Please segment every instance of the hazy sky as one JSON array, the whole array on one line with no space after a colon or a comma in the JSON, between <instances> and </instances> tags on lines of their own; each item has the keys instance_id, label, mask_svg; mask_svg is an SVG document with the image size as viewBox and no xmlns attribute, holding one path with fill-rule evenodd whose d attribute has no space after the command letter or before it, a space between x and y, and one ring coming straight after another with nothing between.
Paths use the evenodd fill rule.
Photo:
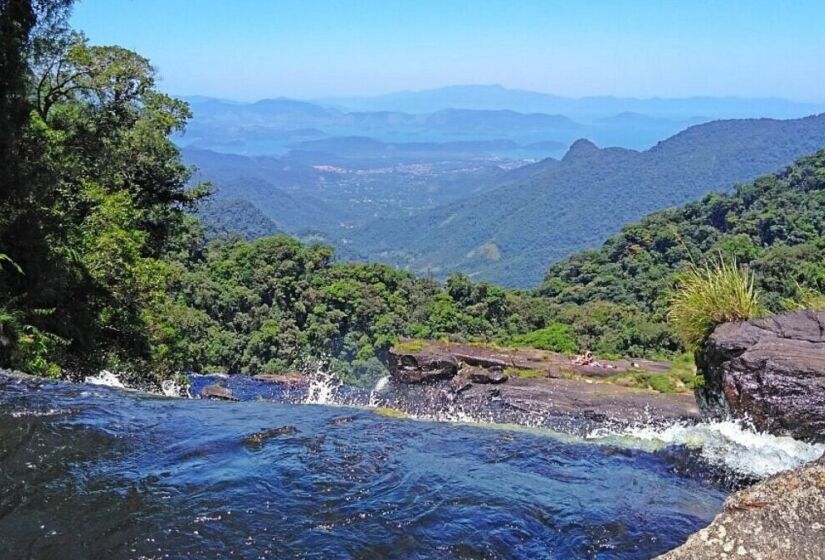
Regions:
<instances>
[{"instance_id":1,"label":"hazy sky","mask_svg":"<svg viewBox=\"0 0 825 560\"><path fill-rule=\"evenodd\" d=\"M825 31L823 27L823 0L566 0L296 0L81 0L76 6L72 22L97 44L120 44L149 57L161 73L163 89L175 94L198 94L249 100L274 96L315 97L354 94L375 94L404 89L423 89L454 84L493 84L567 95L678 96L700 95L775 96L811 101L825 101Z\"/></svg>"}]
</instances>

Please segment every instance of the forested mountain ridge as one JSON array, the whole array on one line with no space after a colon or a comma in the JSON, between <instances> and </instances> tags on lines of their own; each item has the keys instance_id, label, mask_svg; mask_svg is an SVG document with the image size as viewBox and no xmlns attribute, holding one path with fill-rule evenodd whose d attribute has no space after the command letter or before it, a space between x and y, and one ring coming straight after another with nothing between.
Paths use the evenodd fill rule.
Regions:
<instances>
[{"instance_id":1,"label":"forested mountain ridge","mask_svg":"<svg viewBox=\"0 0 825 560\"><path fill-rule=\"evenodd\" d=\"M531 175L528 168L518 172L528 177L446 206L426 211L405 219L378 220L352 235L359 253L422 273L432 273L442 277L459 270L473 277L511 286L528 287L539 282L548 263L580 250L597 245L623 225L658 209L681 204L713 191L728 189L735 183L751 180L763 173L777 170L801 156L825 146L825 114L792 120L757 119L718 121L694 126L644 152L620 149L599 149L584 139L574 144L563 160Z\"/></svg>"},{"instance_id":2,"label":"forested mountain ridge","mask_svg":"<svg viewBox=\"0 0 825 560\"><path fill-rule=\"evenodd\" d=\"M686 266L720 258L733 259L753 270L764 302L771 311L780 311L813 295L825 293L825 149L798 161L777 174L763 176L751 183L737 186L730 194L711 194L699 201L652 214L639 222L625 226L619 234L610 238L601 248L579 253L552 265L537 292L559 304L583 305L603 301L636 307L656 321L664 321L670 291L677 273Z\"/></svg>"},{"instance_id":3,"label":"forested mountain ridge","mask_svg":"<svg viewBox=\"0 0 825 560\"><path fill-rule=\"evenodd\" d=\"M224 238L239 235L247 239L254 239L274 235L281 232L280 228L249 201L242 199L223 198L217 199L213 197L208 200L202 201L198 206L196 214L200 219L207 239Z\"/></svg>"}]
</instances>

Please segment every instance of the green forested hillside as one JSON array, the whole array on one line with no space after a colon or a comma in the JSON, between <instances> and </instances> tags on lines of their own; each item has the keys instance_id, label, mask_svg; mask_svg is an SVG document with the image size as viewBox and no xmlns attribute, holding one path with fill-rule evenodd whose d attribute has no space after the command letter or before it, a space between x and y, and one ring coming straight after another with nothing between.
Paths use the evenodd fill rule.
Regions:
<instances>
[{"instance_id":1,"label":"green forested hillside","mask_svg":"<svg viewBox=\"0 0 825 560\"><path fill-rule=\"evenodd\" d=\"M471 277L524 288L538 284L548 263L601 243L630 221L638 220L650 212L684 203L714 191L728 189L737 182L752 180L764 173L777 171L798 158L825 146L825 114L802 119L783 121L767 119L719 121L694 126L644 152L620 149L600 149L583 139L572 146L562 161L530 175L524 169L517 180L457 202L400 219L378 220L352 235L357 251L371 258L444 277L455 271L466 272Z\"/></svg>"},{"instance_id":2,"label":"green forested hillside","mask_svg":"<svg viewBox=\"0 0 825 560\"><path fill-rule=\"evenodd\" d=\"M691 262L697 263L723 255L753 269L766 306L773 311L778 311L825 290L825 149L802 159L778 174L763 176L752 183L738 186L732 194L712 194L699 201L677 208L654 213L638 223L626 226L599 249L582 252L551 266L538 292L556 303L581 304L597 301L605 301L634 306L658 322L664 319L667 301L675 273Z\"/></svg>"},{"instance_id":3,"label":"green forested hillside","mask_svg":"<svg viewBox=\"0 0 825 560\"><path fill-rule=\"evenodd\" d=\"M211 197L198 205L197 214L201 221L207 238L225 238L236 234L248 239L253 239L273 235L281 231L277 224L267 217L262 211L249 201L242 199L218 199Z\"/></svg>"}]
</instances>

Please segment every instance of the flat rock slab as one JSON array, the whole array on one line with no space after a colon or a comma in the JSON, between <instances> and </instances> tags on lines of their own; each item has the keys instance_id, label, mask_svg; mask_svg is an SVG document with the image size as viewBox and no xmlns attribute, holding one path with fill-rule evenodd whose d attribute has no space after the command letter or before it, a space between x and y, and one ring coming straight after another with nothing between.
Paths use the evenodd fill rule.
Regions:
<instances>
[{"instance_id":1,"label":"flat rock slab","mask_svg":"<svg viewBox=\"0 0 825 560\"><path fill-rule=\"evenodd\" d=\"M488 346L459 343L448 343L437 341L430 341L419 351L423 354L451 355L458 361L471 366L485 368L505 368L527 369L542 372L544 377L556 378L573 375L583 377L601 378L631 371L656 373L665 372L670 369L670 364L666 362L638 359L608 360L596 359L592 365L575 365L569 356L555 352L526 348L499 348ZM390 353L404 354L394 350ZM418 352L410 352L409 355L416 355Z\"/></svg>"},{"instance_id":2,"label":"flat rock slab","mask_svg":"<svg viewBox=\"0 0 825 560\"><path fill-rule=\"evenodd\" d=\"M700 418L700 412L692 394L664 394L649 390L631 388L605 383L588 382L584 380L550 379L518 379L500 388L501 396L514 404L540 413L549 412L567 414L598 414L609 420L625 423L643 422L651 418L665 421Z\"/></svg>"},{"instance_id":3,"label":"flat rock slab","mask_svg":"<svg viewBox=\"0 0 825 560\"><path fill-rule=\"evenodd\" d=\"M456 384L455 380L423 385L414 385L392 382L373 399L378 406L390 407L418 417L444 417L465 418L494 423L509 423L553 429L570 433L585 434L595 428L610 426L619 427L643 423L670 423L676 421L697 421L701 418L694 397L689 394L663 394L652 391L581 380L555 379L511 379L507 383L495 385L481 384Z\"/></svg>"},{"instance_id":4,"label":"flat rock slab","mask_svg":"<svg viewBox=\"0 0 825 560\"><path fill-rule=\"evenodd\" d=\"M684 545L657 558L660 560L821 560L825 555L825 465L821 460L795 470L779 474L730 496L725 503L723 510L708 527L692 535Z\"/></svg>"}]
</instances>

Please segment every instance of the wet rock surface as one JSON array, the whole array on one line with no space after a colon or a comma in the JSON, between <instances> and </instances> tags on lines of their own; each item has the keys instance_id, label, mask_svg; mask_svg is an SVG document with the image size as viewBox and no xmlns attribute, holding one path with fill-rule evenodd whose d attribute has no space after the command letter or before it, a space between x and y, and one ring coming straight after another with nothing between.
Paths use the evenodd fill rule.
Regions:
<instances>
[{"instance_id":1,"label":"wet rock surface","mask_svg":"<svg viewBox=\"0 0 825 560\"><path fill-rule=\"evenodd\" d=\"M200 398L207 398L224 400L235 401L240 400L233 394L232 390L216 383L203 388L199 394Z\"/></svg>"},{"instance_id":2,"label":"wet rock surface","mask_svg":"<svg viewBox=\"0 0 825 560\"><path fill-rule=\"evenodd\" d=\"M749 417L757 429L808 441L825 442L825 312L804 311L749 322L725 324L718 326L697 354L697 364L705 379L705 386L697 391L697 398L704 412L713 417Z\"/></svg>"},{"instance_id":3,"label":"wet rock surface","mask_svg":"<svg viewBox=\"0 0 825 560\"><path fill-rule=\"evenodd\" d=\"M380 393L372 396L372 402L378 406L389 407L420 417L451 418L542 427L580 434L605 425L622 426L645 423L669 423L675 421L698 421L700 417L694 398L689 394L662 394L647 390L635 389L610 384L564 379L510 379L500 384L458 383L464 376L458 376L448 381L417 385L391 381Z\"/></svg>"},{"instance_id":4,"label":"wet rock surface","mask_svg":"<svg viewBox=\"0 0 825 560\"><path fill-rule=\"evenodd\" d=\"M279 436L296 434L297 430L294 426L283 426L279 427L273 428L251 434L243 438L242 443L246 446L252 448L259 448L265 444L269 440Z\"/></svg>"},{"instance_id":5,"label":"wet rock surface","mask_svg":"<svg viewBox=\"0 0 825 560\"><path fill-rule=\"evenodd\" d=\"M730 496L725 503L723 510L708 527L692 535L684 545L659 557L659 560L707 560L732 559L755 560L821 560L825 554L825 462L821 460L792 471L779 474Z\"/></svg>"}]
</instances>

